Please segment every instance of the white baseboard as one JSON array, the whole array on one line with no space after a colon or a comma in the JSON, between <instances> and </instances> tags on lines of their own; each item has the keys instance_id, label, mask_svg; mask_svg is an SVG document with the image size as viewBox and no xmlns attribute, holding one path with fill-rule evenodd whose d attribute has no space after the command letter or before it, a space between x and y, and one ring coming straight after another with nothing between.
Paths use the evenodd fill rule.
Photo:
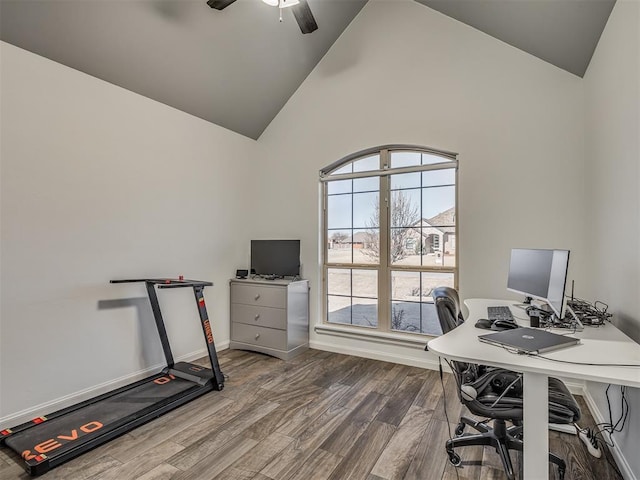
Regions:
<instances>
[{"instance_id":1,"label":"white baseboard","mask_svg":"<svg viewBox=\"0 0 640 480\"><path fill-rule=\"evenodd\" d=\"M165 364L157 364L139 371L64 396L14 413L0 418L0 429L9 428L31 420L36 417L49 414L56 411L70 406L140 380L164 368ZM190 362L208 355L206 348L205 348L177 357L175 361L183 361ZM220 351L229 348L229 341L216 344L216 350Z\"/></svg>"},{"instance_id":2,"label":"white baseboard","mask_svg":"<svg viewBox=\"0 0 640 480\"><path fill-rule=\"evenodd\" d=\"M622 452L618 446L615 436L613 437L604 432L604 434L609 442L613 447L608 447L620 472L625 480L638 480ZM599 409L594 399L590 394L588 389L585 388L584 399L594 419L596 424L609 422L609 420Z\"/></svg>"}]
</instances>

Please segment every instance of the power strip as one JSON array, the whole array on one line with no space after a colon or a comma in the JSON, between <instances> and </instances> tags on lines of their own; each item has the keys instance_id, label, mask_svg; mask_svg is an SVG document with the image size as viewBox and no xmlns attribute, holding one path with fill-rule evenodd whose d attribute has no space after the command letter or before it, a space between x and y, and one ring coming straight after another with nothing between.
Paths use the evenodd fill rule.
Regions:
<instances>
[{"instance_id":1,"label":"power strip","mask_svg":"<svg viewBox=\"0 0 640 480\"><path fill-rule=\"evenodd\" d=\"M572 424L561 424L549 423L549 429L552 430L564 433L572 434L573 435L577 435L578 432L576 427Z\"/></svg>"},{"instance_id":2,"label":"power strip","mask_svg":"<svg viewBox=\"0 0 640 480\"><path fill-rule=\"evenodd\" d=\"M583 442L587 448L589 453L596 458L600 458L602 453L597 440L590 430L588 429L586 430L581 430L579 433L579 437Z\"/></svg>"}]
</instances>

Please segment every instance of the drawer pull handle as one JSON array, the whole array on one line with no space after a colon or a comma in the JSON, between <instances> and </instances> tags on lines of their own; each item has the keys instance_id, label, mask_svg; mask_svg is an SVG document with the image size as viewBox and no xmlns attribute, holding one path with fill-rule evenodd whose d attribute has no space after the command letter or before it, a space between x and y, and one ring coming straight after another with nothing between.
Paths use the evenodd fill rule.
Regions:
<instances>
[{"instance_id":1,"label":"drawer pull handle","mask_svg":"<svg viewBox=\"0 0 640 480\"><path fill-rule=\"evenodd\" d=\"M256 314L254 318L257 322L258 321L260 317L260 314Z\"/></svg>"},{"instance_id":2,"label":"drawer pull handle","mask_svg":"<svg viewBox=\"0 0 640 480\"><path fill-rule=\"evenodd\" d=\"M256 301L260 299L260 294L257 294L254 298L255 302Z\"/></svg>"},{"instance_id":3,"label":"drawer pull handle","mask_svg":"<svg viewBox=\"0 0 640 480\"><path fill-rule=\"evenodd\" d=\"M258 340L260 336L259 332L258 334L255 335L255 340Z\"/></svg>"}]
</instances>

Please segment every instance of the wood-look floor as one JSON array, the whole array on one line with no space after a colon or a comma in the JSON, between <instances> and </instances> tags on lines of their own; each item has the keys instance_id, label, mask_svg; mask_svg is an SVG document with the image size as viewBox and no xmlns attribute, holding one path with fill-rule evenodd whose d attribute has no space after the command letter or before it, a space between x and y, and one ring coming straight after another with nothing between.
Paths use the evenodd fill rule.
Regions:
<instances>
[{"instance_id":1,"label":"wood-look floor","mask_svg":"<svg viewBox=\"0 0 640 480\"><path fill-rule=\"evenodd\" d=\"M227 350L220 353L220 364L228 379L223 392L212 392L45 474L40 479L162 480L226 479L231 480L338 480L349 479L380 480L405 479L410 480L505 479L498 456L490 448L466 447L457 450L464 460L461 469L450 465L444 450L444 443L464 409L456 396L454 379L446 373L444 377L444 393L438 372L349 356L311 350L288 362L251 352ZM605 459L593 459L576 436L550 432L550 447L568 462L566 480L586 479L601 480L619 478ZM3 449L0 453L0 480L28 478L12 454ZM592 425L593 421L580 397L585 414L581 424ZM551 467L551 478L556 478L556 471Z\"/></svg>"}]
</instances>

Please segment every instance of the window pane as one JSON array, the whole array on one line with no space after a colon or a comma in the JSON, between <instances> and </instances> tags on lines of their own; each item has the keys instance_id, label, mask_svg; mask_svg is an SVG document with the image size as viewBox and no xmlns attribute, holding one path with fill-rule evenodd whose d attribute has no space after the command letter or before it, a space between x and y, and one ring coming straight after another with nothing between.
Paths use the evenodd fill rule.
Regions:
<instances>
[{"instance_id":1,"label":"window pane","mask_svg":"<svg viewBox=\"0 0 640 480\"><path fill-rule=\"evenodd\" d=\"M352 189L352 180L341 180L339 181L333 181L327 182L327 191L329 195L344 193L351 193Z\"/></svg>"},{"instance_id":2,"label":"window pane","mask_svg":"<svg viewBox=\"0 0 640 480\"><path fill-rule=\"evenodd\" d=\"M378 274L376 270L354 270L352 272L352 295L355 297L363 297L377 299L378 295Z\"/></svg>"},{"instance_id":3,"label":"window pane","mask_svg":"<svg viewBox=\"0 0 640 480\"><path fill-rule=\"evenodd\" d=\"M450 208L441 212L434 216L429 218L424 226L429 226L436 227L440 230L444 232L453 232L456 230L453 228L456 224L455 213L455 207ZM447 231L446 227L450 227Z\"/></svg>"},{"instance_id":4,"label":"window pane","mask_svg":"<svg viewBox=\"0 0 640 480\"><path fill-rule=\"evenodd\" d=\"M454 211L455 201L455 187L451 186L446 187L436 187L424 188L422 192L422 216L427 219L427 222L431 225L437 224L442 225L443 221L436 218L441 214L452 215ZM450 213L446 211L451 210Z\"/></svg>"},{"instance_id":5,"label":"window pane","mask_svg":"<svg viewBox=\"0 0 640 480\"><path fill-rule=\"evenodd\" d=\"M353 263L374 264L379 264L379 228L371 228L366 230L356 232L353 237Z\"/></svg>"},{"instance_id":6,"label":"window pane","mask_svg":"<svg viewBox=\"0 0 640 480\"><path fill-rule=\"evenodd\" d=\"M420 332L420 308L421 304L417 302L392 302L391 321L391 329L397 331Z\"/></svg>"},{"instance_id":7,"label":"window pane","mask_svg":"<svg viewBox=\"0 0 640 480\"><path fill-rule=\"evenodd\" d=\"M455 169L443 169L439 170L434 170L426 171L422 172L422 186L454 185L455 183Z\"/></svg>"},{"instance_id":8,"label":"window pane","mask_svg":"<svg viewBox=\"0 0 640 480\"><path fill-rule=\"evenodd\" d=\"M421 163L421 154L418 152L397 151L393 152L390 152L390 168L397 168L413 166L419 166Z\"/></svg>"},{"instance_id":9,"label":"window pane","mask_svg":"<svg viewBox=\"0 0 640 480\"><path fill-rule=\"evenodd\" d=\"M456 248L455 227L442 227L438 229L434 228L424 228L424 239L422 251L422 264L425 266L456 266Z\"/></svg>"},{"instance_id":10,"label":"window pane","mask_svg":"<svg viewBox=\"0 0 640 480\"><path fill-rule=\"evenodd\" d=\"M354 228L377 228L379 225L379 220L378 216L379 212L378 205L379 199L379 195L376 191L369 193L359 193L353 195L353 224Z\"/></svg>"},{"instance_id":11,"label":"window pane","mask_svg":"<svg viewBox=\"0 0 640 480\"><path fill-rule=\"evenodd\" d=\"M353 299L352 314L352 324L371 327L377 327L378 323L377 307L377 299L360 298L354 297Z\"/></svg>"},{"instance_id":12,"label":"window pane","mask_svg":"<svg viewBox=\"0 0 640 480\"><path fill-rule=\"evenodd\" d=\"M428 153L422 153L422 164L425 165L441 163L450 161L450 159L436 155Z\"/></svg>"},{"instance_id":13,"label":"window pane","mask_svg":"<svg viewBox=\"0 0 640 480\"><path fill-rule=\"evenodd\" d=\"M422 256L422 264L425 266L442 266L443 262L441 246L443 242L443 232L437 228L429 227L425 227L423 230L423 241L421 250Z\"/></svg>"},{"instance_id":14,"label":"window pane","mask_svg":"<svg viewBox=\"0 0 640 480\"><path fill-rule=\"evenodd\" d=\"M433 335L442 335L442 330L437 316L437 312L435 308L435 304L432 302L425 302L421 304L421 318L420 333L428 334Z\"/></svg>"},{"instance_id":15,"label":"window pane","mask_svg":"<svg viewBox=\"0 0 640 480\"><path fill-rule=\"evenodd\" d=\"M351 270L347 269L342 269L330 268L327 272L327 292L331 295L336 295L351 296Z\"/></svg>"},{"instance_id":16,"label":"window pane","mask_svg":"<svg viewBox=\"0 0 640 480\"><path fill-rule=\"evenodd\" d=\"M347 228L351 228L352 224L351 216L352 212L352 195L348 194L343 195L334 195L328 197L328 203L327 220L328 228L333 229L340 228L342 229Z\"/></svg>"},{"instance_id":17,"label":"window pane","mask_svg":"<svg viewBox=\"0 0 640 480\"><path fill-rule=\"evenodd\" d=\"M445 266L456 266L456 237L455 233L445 233L443 243L443 258Z\"/></svg>"},{"instance_id":18,"label":"window pane","mask_svg":"<svg viewBox=\"0 0 640 480\"><path fill-rule=\"evenodd\" d=\"M421 297L422 301L433 302L431 294L433 289L441 286L454 287L454 273L427 272L421 272L421 281L422 285L421 290Z\"/></svg>"},{"instance_id":19,"label":"window pane","mask_svg":"<svg viewBox=\"0 0 640 480\"><path fill-rule=\"evenodd\" d=\"M401 301L420 301L420 272L415 272L393 271L391 274L392 285L391 283L391 299Z\"/></svg>"},{"instance_id":20,"label":"window pane","mask_svg":"<svg viewBox=\"0 0 640 480\"><path fill-rule=\"evenodd\" d=\"M420 228L392 228L390 234L390 259L392 264L399 265L406 265L419 266L421 261L421 249Z\"/></svg>"},{"instance_id":21,"label":"window pane","mask_svg":"<svg viewBox=\"0 0 640 480\"><path fill-rule=\"evenodd\" d=\"M421 198L420 193L420 189L413 189L409 190L391 191L391 203L390 207L391 221L391 227L411 227L416 225L420 219L420 204Z\"/></svg>"},{"instance_id":22,"label":"window pane","mask_svg":"<svg viewBox=\"0 0 640 480\"><path fill-rule=\"evenodd\" d=\"M353 163L349 163L341 167L337 170L331 173L330 175L335 175L351 173L353 172Z\"/></svg>"},{"instance_id":23,"label":"window pane","mask_svg":"<svg viewBox=\"0 0 640 480\"><path fill-rule=\"evenodd\" d=\"M379 191L379 177L370 177L366 178L353 179L353 192L374 191Z\"/></svg>"},{"instance_id":24,"label":"window pane","mask_svg":"<svg viewBox=\"0 0 640 480\"><path fill-rule=\"evenodd\" d=\"M416 173L399 174L390 176L391 189L394 190L410 188L418 188L421 186L420 181L420 172L414 172Z\"/></svg>"},{"instance_id":25,"label":"window pane","mask_svg":"<svg viewBox=\"0 0 640 480\"><path fill-rule=\"evenodd\" d=\"M330 263L352 263L352 249L351 230L328 230L327 255L327 261Z\"/></svg>"},{"instance_id":26,"label":"window pane","mask_svg":"<svg viewBox=\"0 0 640 480\"><path fill-rule=\"evenodd\" d=\"M353 162L353 172L361 172L375 170L380 170L380 158L378 154L373 156L364 158Z\"/></svg>"},{"instance_id":27,"label":"window pane","mask_svg":"<svg viewBox=\"0 0 640 480\"><path fill-rule=\"evenodd\" d=\"M392 329L395 330L440 335L441 331L432 299L431 293L434 288L440 286L453 286L453 274L449 273L425 272L392 272Z\"/></svg>"},{"instance_id":28,"label":"window pane","mask_svg":"<svg viewBox=\"0 0 640 480\"><path fill-rule=\"evenodd\" d=\"M352 324L351 315L351 301L350 297L344 297L328 295L327 298L327 303L328 321L332 323Z\"/></svg>"},{"instance_id":29,"label":"window pane","mask_svg":"<svg viewBox=\"0 0 640 480\"><path fill-rule=\"evenodd\" d=\"M419 331L420 327L420 272L392 272L391 298L392 302L391 311L391 329L403 331Z\"/></svg>"}]
</instances>

